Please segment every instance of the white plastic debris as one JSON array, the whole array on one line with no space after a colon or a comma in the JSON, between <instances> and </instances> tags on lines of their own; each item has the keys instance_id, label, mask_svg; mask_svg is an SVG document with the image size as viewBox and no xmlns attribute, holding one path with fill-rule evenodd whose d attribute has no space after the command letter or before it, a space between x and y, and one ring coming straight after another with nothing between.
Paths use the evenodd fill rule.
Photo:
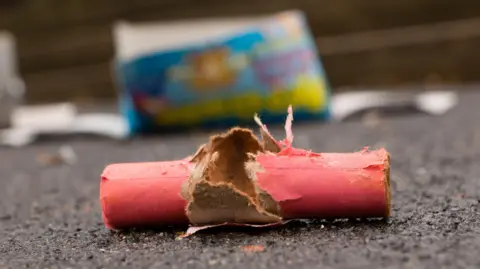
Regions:
<instances>
[{"instance_id":1,"label":"white plastic debris","mask_svg":"<svg viewBox=\"0 0 480 269\"><path fill-rule=\"evenodd\" d=\"M45 105L23 106L19 107L12 111L12 114L10 118L11 128L16 129L31 129L40 132L46 131L47 132L68 132L74 122L77 115L77 109L73 104L67 103L60 103L58 104Z\"/></svg>"},{"instance_id":2,"label":"white plastic debris","mask_svg":"<svg viewBox=\"0 0 480 269\"><path fill-rule=\"evenodd\" d=\"M25 91L25 85L22 79L20 78L17 66L17 59L15 39L11 33L4 31L0 31L0 126L7 125L10 113L14 107L20 104L23 99Z\"/></svg>"},{"instance_id":3,"label":"white plastic debris","mask_svg":"<svg viewBox=\"0 0 480 269\"><path fill-rule=\"evenodd\" d=\"M440 115L444 114L450 110L458 104L458 97L456 93L449 91L430 91L418 95L415 99L415 103L417 108L423 111L433 115Z\"/></svg>"},{"instance_id":4,"label":"white plastic debris","mask_svg":"<svg viewBox=\"0 0 480 269\"><path fill-rule=\"evenodd\" d=\"M57 135L80 134L90 134L109 137L113 139L123 139L128 137L130 133L128 123L121 115L117 114L98 113L78 114L77 108L73 104L65 103L36 106L28 106L20 107L14 110L10 118L11 122L10 129L0 130L0 145L4 145L18 147L27 145L35 141L39 135Z\"/></svg>"},{"instance_id":5,"label":"white plastic debris","mask_svg":"<svg viewBox=\"0 0 480 269\"><path fill-rule=\"evenodd\" d=\"M416 94L408 91L396 91L386 90L384 91L355 91L336 94L332 96L331 113L333 120L338 121L342 121L355 114L370 109L376 109L400 107L414 107L423 112L432 115L442 115L450 110L458 104L458 96L456 92L452 91L429 91Z\"/></svg>"},{"instance_id":6,"label":"white plastic debris","mask_svg":"<svg viewBox=\"0 0 480 269\"><path fill-rule=\"evenodd\" d=\"M33 142L36 138L37 134L36 132L29 129L18 129L10 128L12 129L0 130L0 145L3 145L15 147L21 147L29 144Z\"/></svg>"},{"instance_id":7,"label":"white plastic debris","mask_svg":"<svg viewBox=\"0 0 480 269\"><path fill-rule=\"evenodd\" d=\"M72 165L76 163L77 161L77 156L75 152L71 146L65 145L67 146L63 146L58 150L58 154L63 162L69 165Z\"/></svg>"},{"instance_id":8,"label":"white plastic debris","mask_svg":"<svg viewBox=\"0 0 480 269\"><path fill-rule=\"evenodd\" d=\"M114 139L122 139L127 137L129 133L129 127L127 123L124 118L119 115L113 114L92 113L88 114L80 115L76 117L73 123L71 132L76 133L85 133L101 135L110 137Z\"/></svg>"}]
</instances>

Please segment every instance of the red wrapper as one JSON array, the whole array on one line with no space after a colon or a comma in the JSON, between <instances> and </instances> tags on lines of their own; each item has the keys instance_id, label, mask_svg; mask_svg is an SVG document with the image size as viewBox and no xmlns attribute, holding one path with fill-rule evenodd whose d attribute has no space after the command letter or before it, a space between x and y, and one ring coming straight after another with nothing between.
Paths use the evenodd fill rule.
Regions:
<instances>
[{"instance_id":1,"label":"red wrapper","mask_svg":"<svg viewBox=\"0 0 480 269\"><path fill-rule=\"evenodd\" d=\"M367 150L351 153L316 153L291 147L293 136L290 131L291 117L286 124L287 137L285 141L279 142L271 138L266 127L262 125L263 144L258 142L248 130L238 128L222 136L213 138L209 144L201 148L193 158L183 160L162 162L113 164L106 167L101 177L100 198L105 225L111 229L120 229L147 226L186 224L213 226L224 224L267 225L281 223L287 220L311 218L319 219L346 218L381 218L390 216L389 153L383 149L371 151Z\"/></svg>"}]
</instances>

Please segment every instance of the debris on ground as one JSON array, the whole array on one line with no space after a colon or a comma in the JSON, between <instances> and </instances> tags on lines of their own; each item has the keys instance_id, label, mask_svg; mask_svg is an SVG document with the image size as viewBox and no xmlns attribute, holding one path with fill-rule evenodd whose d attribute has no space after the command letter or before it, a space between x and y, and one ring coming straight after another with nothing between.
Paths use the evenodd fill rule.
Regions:
<instances>
[{"instance_id":1,"label":"debris on ground","mask_svg":"<svg viewBox=\"0 0 480 269\"><path fill-rule=\"evenodd\" d=\"M105 113L91 113L79 114L76 106L70 103L60 103L55 104L24 106L18 107L13 110L10 117L10 127L5 129L0 129L0 145L15 147L20 147L28 145L36 141L42 135L57 136L74 135L79 134L96 135L118 140L127 138L130 134L128 123L121 115Z\"/></svg>"},{"instance_id":2,"label":"debris on ground","mask_svg":"<svg viewBox=\"0 0 480 269\"><path fill-rule=\"evenodd\" d=\"M71 165L75 164L77 160L77 156L75 152L71 146L62 146L57 152L53 153L48 153L42 152L38 154L37 153L36 159L38 163L45 166L49 166L65 164Z\"/></svg>"},{"instance_id":3,"label":"debris on ground","mask_svg":"<svg viewBox=\"0 0 480 269\"><path fill-rule=\"evenodd\" d=\"M246 253L251 253L262 252L266 251L266 248L264 246L260 245L248 245L246 246L242 246L241 249Z\"/></svg>"},{"instance_id":4,"label":"debris on ground","mask_svg":"<svg viewBox=\"0 0 480 269\"><path fill-rule=\"evenodd\" d=\"M373 150L366 148L359 152L347 153L319 153L292 147L294 136L291 129L293 118L293 112L290 106L285 126L286 138L280 141L275 139L256 116L255 120L261 129L262 140L258 139L251 130L235 127L224 133L214 135L191 156L182 160L159 162L111 164L105 168L101 176L100 195L104 222L107 227L114 230L144 226L155 226L165 224L190 224L191 226L182 238L201 230L225 225L232 226L267 227L281 225L290 220L312 218L386 218L391 214L390 187L390 155L385 149Z\"/></svg>"},{"instance_id":5,"label":"debris on ground","mask_svg":"<svg viewBox=\"0 0 480 269\"><path fill-rule=\"evenodd\" d=\"M431 90L423 92L386 90L387 91L375 90L356 90L354 91L348 91L337 93L332 96L331 111L332 120L339 121L343 121L357 114L372 110L381 111L394 111L398 112L403 110L414 109L423 113L436 116L443 115L458 105L458 94L452 90Z\"/></svg>"}]
</instances>

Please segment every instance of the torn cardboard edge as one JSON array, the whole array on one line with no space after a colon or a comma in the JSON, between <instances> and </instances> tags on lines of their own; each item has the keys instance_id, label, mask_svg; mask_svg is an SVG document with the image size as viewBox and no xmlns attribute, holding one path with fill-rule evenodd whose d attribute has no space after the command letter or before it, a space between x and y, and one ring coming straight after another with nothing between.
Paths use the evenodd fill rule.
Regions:
<instances>
[{"instance_id":1,"label":"torn cardboard edge","mask_svg":"<svg viewBox=\"0 0 480 269\"><path fill-rule=\"evenodd\" d=\"M225 226L240 227L244 227L263 228L276 227L282 225L284 225L295 220L287 220L279 222L259 225L252 224L236 223L230 223L226 222L218 224L213 225L195 226L190 226L187 230L186 232L181 234L176 237L176 240L180 240L196 233L203 230L214 228Z\"/></svg>"},{"instance_id":2,"label":"torn cardboard edge","mask_svg":"<svg viewBox=\"0 0 480 269\"><path fill-rule=\"evenodd\" d=\"M182 186L181 195L187 202L185 213L191 224L185 233L176 239L181 239L203 230L223 226L239 226L259 228L279 226L293 220L285 220L280 205L281 200L275 200L271 194L261 188L257 183L257 174L265 171L256 158L262 155L269 154L277 156L303 156L315 158L323 156L309 150L293 148L293 142L294 136L292 131L293 109L289 106L284 128L286 135L284 140L279 141L274 138L258 116L254 114L254 120L260 128L261 141L257 138L251 130L237 127L231 129L227 132L210 137L210 141L200 147L195 154L186 159L191 165L189 177ZM385 177L387 182L385 186L387 204L386 215L390 214L389 161L388 157L383 164ZM370 150L365 147L362 153L366 153Z\"/></svg>"},{"instance_id":3,"label":"torn cardboard edge","mask_svg":"<svg viewBox=\"0 0 480 269\"><path fill-rule=\"evenodd\" d=\"M300 154L308 156L311 152L292 148L293 134L291 129L293 118L293 108L289 106L285 125L286 137L284 141L277 141L269 132L267 126L262 123L258 115L253 116L260 129L261 141L248 129L236 127L225 133L212 136L207 144L202 145L188 160L193 166L190 171L190 176L182 186L181 195L188 203L185 210L189 221L193 224L181 238L186 237L198 231L219 226L238 226L265 227L281 225L287 222L283 218L279 203L268 193L256 184L256 174L264 170L255 158L261 154L293 155ZM320 156L320 154L312 154L312 156Z\"/></svg>"},{"instance_id":4,"label":"torn cardboard edge","mask_svg":"<svg viewBox=\"0 0 480 269\"><path fill-rule=\"evenodd\" d=\"M249 129L233 128L228 133L214 136L199 154L192 158L194 165L191 174L182 191L182 195L188 202L186 213L191 223L198 225L209 225L221 222L250 223L269 223L281 221L278 205L271 196L259 188L256 184L256 173L262 169L255 162L255 155L265 153L265 149Z\"/></svg>"}]
</instances>

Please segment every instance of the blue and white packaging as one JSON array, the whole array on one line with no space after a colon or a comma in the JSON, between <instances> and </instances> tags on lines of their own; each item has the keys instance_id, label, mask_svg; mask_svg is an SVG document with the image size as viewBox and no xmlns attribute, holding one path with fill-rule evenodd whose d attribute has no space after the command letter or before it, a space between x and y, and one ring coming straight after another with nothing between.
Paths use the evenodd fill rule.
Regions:
<instances>
[{"instance_id":1,"label":"blue and white packaging","mask_svg":"<svg viewBox=\"0 0 480 269\"><path fill-rule=\"evenodd\" d=\"M298 11L288 11L270 16L256 18L207 20L137 25L123 22L116 25L114 32L116 48L116 57L114 63L114 74L119 89L122 112L129 122L131 133L184 129L192 127L226 127L253 123L253 114L258 113L264 123L284 123L288 106L293 105L295 120L324 120L329 118L330 89L314 40L310 32L303 13Z\"/></svg>"}]
</instances>

